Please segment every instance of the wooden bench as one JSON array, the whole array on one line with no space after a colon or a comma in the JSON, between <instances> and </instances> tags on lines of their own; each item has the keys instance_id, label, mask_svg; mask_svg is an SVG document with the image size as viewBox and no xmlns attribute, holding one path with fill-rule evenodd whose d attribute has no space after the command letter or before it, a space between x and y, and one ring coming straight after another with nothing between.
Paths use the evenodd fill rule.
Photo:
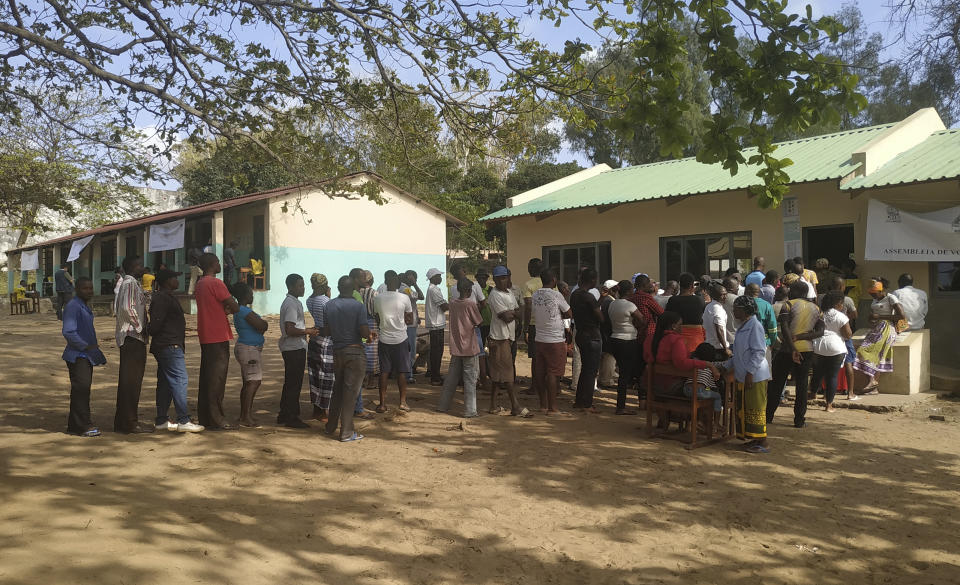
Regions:
<instances>
[{"instance_id":1,"label":"wooden bench","mask_svg":"<svg viewBox=\"0 0 960 585\"><path fill-rule=\"evenodd\" d=\"M681 395L670 395L659 392L655 385L655 378L657 374L697 380L697 369L681 370L665 364L648 364L646 370L646 430L648 437L662 437L686 442L686 449L692 449L723 441L733 436L734 422L734 415L731 385L727 384L723 396L723 409L721 417L723 428L720 433L715 433L714 424L714 400L710 398L703 399L697 397L697 392L693 392L690 398ZM698 421L703 421L706 429L705 437L698 437ZM670 422L679 422L679 431L674 433L669 432ZM653 420L655 412L660 420L660 424L655 426Z\"/></svg>"},{"instance_id":2,"label":"wooden bench","mask_svg":"<svg viewBox=\"0 0 960 585\"><path fill-rule=\"evenodd\" d=\"M27 298L18 300L18 295L14 292L9 293L10 311L10 315L21 314L31 312L31 302Z\"/></svg>"}]
</instances>

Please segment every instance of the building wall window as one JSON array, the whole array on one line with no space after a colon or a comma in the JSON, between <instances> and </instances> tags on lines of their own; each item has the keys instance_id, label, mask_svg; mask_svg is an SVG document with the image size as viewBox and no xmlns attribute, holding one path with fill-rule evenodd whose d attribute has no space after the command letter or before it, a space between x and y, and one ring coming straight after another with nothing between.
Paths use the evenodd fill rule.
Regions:
<instances>
[{"instance_id":1,"label":"building wall window","mask_svg":"<svg viewBox=\"0 0 960 585\"><path fill-rule=\"evenodd\" d=\"M947 295L951 296L960 295L960 262L939 262L932 263L934 280L933 289L935 295Z\"/></svg>"},{"instance_id":2,"label":"building wall window","mask_svg":"<svg viewBox=\"0 0 960 585\"><path fill-rule=\"evenodd\" d=\"M594 268L598 273L598 282L602 282L611 278L611 246L610 241L542 247L542 257L546 266L556 272L558 279L566 282L572 286L577 283L579 270L585 267Z\"/></svg>"},{"instance_id":3,"label":"building wall window","mask_svg":"<svg viewBox=\"0 0 960 585\"><path fill-rule=\"evenodd\" d=\"M676 280L682 272L689 272L698 278L707 273L713 278L721 278L728 268L733 266L744 275L751 270L752 254L752 232L735 232L727 233L664 237L660 238L661 281Z\"/></svg>"}]
</instances>

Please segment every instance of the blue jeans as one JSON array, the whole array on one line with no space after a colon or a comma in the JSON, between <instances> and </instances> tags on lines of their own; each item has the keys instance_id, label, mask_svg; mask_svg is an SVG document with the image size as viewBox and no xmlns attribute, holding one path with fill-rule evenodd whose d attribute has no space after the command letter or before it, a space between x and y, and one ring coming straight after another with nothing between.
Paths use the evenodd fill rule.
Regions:
<instances>
[{"instance_id":1,"label":"blue jeans","mask_svg":"<svg viewBox=\"0 0 960 585\"><path fill-rule=\"evenodd\" d=\"M407 337L409 346L410 358L410 372L408 376L408 381L414 381L413 372L416 361L416 355L417 335L418 327L414 325L407 327Z\"/></svg>"},{"instance_id":2,"label":"blue jeans","mask_svg":"<svg viewBox=\"0 0 960 585\"><path fill-rule=\"evenodd\" d=\"M168 413L171 401L174 403L178 424L190 422L187 404L187 393L188 379L183 348L176 346L169 346L159 350L154 354L158 364L156 397L157 411L156 424L161 424L168 421Z\"/></svg>"},{"instance_id":3,"label":"blue jeans","mask_svg":"<svg viewBox=\"0 0 960 585\"><path fill-rule=\"evenodd\" d=\"M698 387L703 385L698 385L697 394L698 399L714 399L714 412L722 412L723 398L719 392L700 387ZM692 397L692 382L688 382L684 384L683 391L683 395L688 398Z\"/></svg>"}]
</instances>

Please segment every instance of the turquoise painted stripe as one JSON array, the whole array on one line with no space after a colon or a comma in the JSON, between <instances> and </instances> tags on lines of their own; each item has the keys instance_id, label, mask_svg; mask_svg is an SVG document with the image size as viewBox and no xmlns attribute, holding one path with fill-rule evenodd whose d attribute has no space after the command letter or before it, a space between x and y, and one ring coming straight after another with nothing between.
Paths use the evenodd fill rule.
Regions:
<instances>
[{"instance_id":1,"label":"turquoise painted stripe","mask_svg":"<svg viewBox=\"0 0 960 585\"><path fill-rule=\"evenodd\" d=\"M445 271L445 250L435 254L421 254L308 249L270 246L267 253L268 265L269 291L255 292L253 307L259 314L277 314L286 295L285 280L288 274L299 273L307 282L306 295L310 294L309 278L315 271L326 275L334 296L338 279L356 266L371 271L375 278L374 286L378 287L383 281L384 271L391 269L398 271L412 269L418 273L418 284L425 294L428 284L426 272L430 267Z\"/></svg>"}]
</instances>

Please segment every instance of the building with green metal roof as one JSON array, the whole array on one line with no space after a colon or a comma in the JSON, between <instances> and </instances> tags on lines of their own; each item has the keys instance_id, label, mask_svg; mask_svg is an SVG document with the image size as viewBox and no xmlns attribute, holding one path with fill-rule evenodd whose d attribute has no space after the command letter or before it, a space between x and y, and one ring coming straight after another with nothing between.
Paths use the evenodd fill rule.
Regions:
<instances>
[{"instance_id":1,"label":"building with green metal roof","mask_svg":"<svg viewBox=\"0 0 960 585\"><path fill-rule=\"evenodd\" d=\"M846 259L855 260L860 278L882 275L894 282L901 273L911 272L918 287L930 292L930 312L936 323L960 323L960 290L952 290L953 276L960 267L960 234L939 249L938 261L930 261L929 254L913 261L902 246L889 256L867 253L868 206L873 199L907 213L925 213L960 205L960 130L947 130L934 109L925 109L900 122L778 143L775 156L790 159L791 190L779 209L761 209L747 188L759 181L751 167L745 166L733 177L719 165L707 165L690 158L615 169L602 165L509 199L506 207L482 218L486 222L506 222L508 264L515 275L525 275L528 259L539 256L565 280L575 281L579 267L595 266L602 280L627 278L640 271L664 281L677 278L682 271L719 277L731 267L747 273L755 256L764 256L767 268L781 271L786 257L802 256L811 269L821 257L838 267ZM960 363L960 353L946 326L931 327L934 361ZM894 235L901 226L892 223L878 229ZM859 299L864 316L869 313L869 297Z\"/></svg>"}]
</instances>

